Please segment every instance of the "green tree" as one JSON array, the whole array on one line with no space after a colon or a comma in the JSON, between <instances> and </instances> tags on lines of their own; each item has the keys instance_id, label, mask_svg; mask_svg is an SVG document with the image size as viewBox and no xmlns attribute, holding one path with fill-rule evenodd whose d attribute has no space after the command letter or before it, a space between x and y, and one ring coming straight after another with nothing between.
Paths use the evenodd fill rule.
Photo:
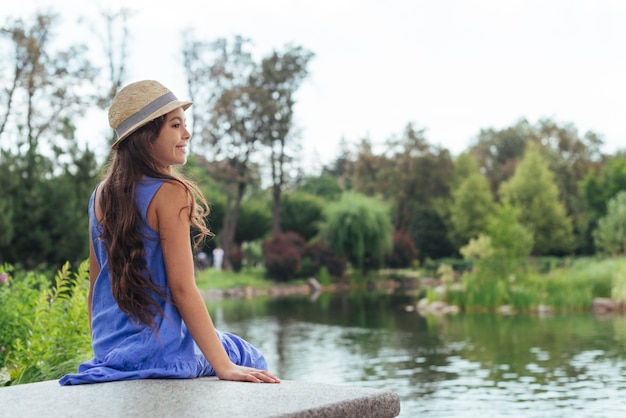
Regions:
<instances>
[{"instance_id":1,"label":"green tree","mask_svg":"<svg viewBox=\"0 0 626 418\"><path fill-rule=\"evenodd\" d=\"M235 237L242 203L248 187L254 180L258 167L254 160L258 157L259 133L264 122L258 115L259 110L255 96L256 92L250 84L250 77L259 70L252 57L249 40L237 36L230 42L223 38L213 42L195 41L191 32L184 34L183 59L187 80L189 96L194 103L191 108L193 121L192 132L197 141L194 147L196 153L209 156L207 167L214 178L223 183L226 194L220 240L224 250L224 268L231 270L230 257L231 251L236 251Z\"/></svg>"},{"instance_id":2,"label":"green tree","mask_svg":"<svg viewBox=\"0 0 626 418\"><path fill-rule=\"evenodd\" d=\"M428 258L433 259L437 259L447 257L454 255L455 250L449 239L448 229L438 210L432 204L418 208L414 213L408 231L413 240L418 251L420 262Z\"/></svg>"},{"instance_id":3,"label":"green tree","mask_svg":"<svg viewBox=\"0 0 626 418\"><path fill-rule=\"evenodd\" d=\"M281 229L284 231L290 231L295 232L308 241L315 237L319 232L320 225L324 219L324 213L325 201L321 198L317 196L300 192L290 193L284 195L280 210Z\"/></svg>"},{"instance_id":4,"label":"green tree","mask_svg":"<svg viewBox=\"0 0 626 418\"><path fill-rule=\"evenodd\" d=\"M452 175L453 163L448 150L430 145L426 139L423 130L417 130L410 122L400 137L393 137L388 140L382 153L375 153L369 140L362 140L354 165L354 190L369 196L378 196L393 203L393 222L395 230L408 230L414 214L418 208L432 203L435 199L449 196L448 184Z\"/></svg>"},{"instance_id":5,"label":"green tree","mask_svg":"<svg viewBox=\"0 0 626 418\"><path fill-rule=\"evenodd\" d=\"M352 192L345 192L339 201L329 204L327 211L327 218L321 229L321 234L325 239L329 247L341 256L345 256L361 271L380 265L386 255L390 253L392 246L392 236L393 226L390 219L388 206L379 200Z\"/></svg>"},{"instance_id":6,"label":"green tree","mask_svg":"<svg viewBox=\"0 0 626 418\"><path fill-rule=\"evenodd\" d=\"M464 276L464 282L466 290L466 307L471 308L491 309L510 302L511 287L515 285L516 277L533 247L533 239L532 232L519 221L520 210L507 204L498 207L495 215L491 217L485 234L481 234L461 249L461 253L470 258L478 257L475 263L474 271Z\"/></svg>"},{"instance_id":7,"label":"green tree","mask_svg":"<svg viewBox=\"0 0 626 418\"><path fill-rule=\"evenodd\" d=\"M268 200L266 197L260 198L257 197L244 200L242 205L241 216L237 226L235 241L239 244L246 242L250 242L258 240L268 236L271 231L272 216L268 206Z\"/></svg>"},{"instance_id":8,"label":"green tree","mask_svg":"<svg viewBox=\"0 0 626 418\"><path fill-rule=\"evenodd\" d=\"M595 166L602 157L600 150L602 141L598 135L593 132L588 132L581 136L573 124L565 123L560 124L550 119L541 119L534 125L523 119L512 126L501 130L491 129L482 129L475 142L470 148L470 152L477 158L481 171L487 176L494 192L498 190L501 183L509 179L514 174L517 165L522 159L528 144L532 143L538 146L545 158L553 174L557 185L562 194L563 201L567 206L569 212L573 211L570 206L572 199L577 195L577 184L585 175L589 169Z\"/></svg>"},{"instance_id":9,"label":"green tree","mask_svg":"<svg viewBox=\"0 0 626 418\"><path fill-rule=\"evenodd\" d=\"M607 203L620 192L626 190L626 159L622 156L618 155L608 159L596 174L595 170L590 170L584 178L579 184L579 193L594 217L598 218L604 216L607 212Z\"/></svg>"},{"instance_id":10,"label":"green tree","mask_svg":"<svg viewBox=\"0 0 626 418\"><path fill-rule=\"evenodd\" d=\"M465 244L472 238L476 238L486 230L490 218L493 214L495 209L493 198L489 184L485 177L478 172L474 172L465 179L452 194L452 203L450 207L450 211L451 221L453 228L450 232L453 243L459 247Z\"/></svg>"},{"instance_id":11,"label":"green tree","mask_svg":"<svg viewBox=\"0 0 626 418\"><path fill-rule=\"evenodd\" d=\"M0 188L3 194L2 203L6 211L5 220L10 216L11 225L0 228L0 253L5 261L23 264L29 268L41 263L59 264L68 259L74 261L86 254L87 242L84 236L88 228L76 219L85 217L85 210L90 191L85 191L95 185L95 160L92 152L79 146L74 122L96 101L96 94L92 87L95 70L90 64L85 45L74 44L65 49L53 49L54 30L59 19L53 14L36 13L30 20L12 19L0 32L3 51L11 51L4 58L0 73L0 79L5 87L0 94Z\"/></svg>"},{"instance_id":12,"label":"green tree","mask_svg":"<svg viewBox=\"0 0 626 418\"><path fill-rule=\"evenodd\" d=\"M533 253L537 255L562 254L569 252L573 247L573 237L571 220L567 216L565 206L560 199L559 192L552 173L536 146L531 146L526 152L513 177L502 185L500 192L504 202L520 210L520 223L533 232L534 242Z\"/></svg>"},{"instance_id":13,"label":"green tree","mask_svg":"<svg viewBox=\"0 0 626 418\"><path fill-rule=\"evenodd\" d=\"M456 190L461 184L465 180L472 175L480 172L478 163L473 155L468 152L464 152L458 156L454 162L454 166L452 175L449 186L451 190Z\"/></svg>"},{"instance_id":14,"label":"green tree","mask_svg":"<svg viewBox=\"0 0 626 418\"><path fill-rule=\"evenodd\" d=\"M288 168L294 160L294 155L289 150L295 148L297 135L293 125L293 117L295 101L295 94L302 82L308 74L308 64L313 57L313 53L301 47L289 45L282 51L274 51L268 56L263 58L257 72L253 73L250 80L250 85L254 90L257 112L256 117L263 121L257 134L262 142L269 151L269 156L272 185L272 234L277 236L281 231L281 197L282 191L288 179Z\"/></svg>"},{"instance_id":15,"label":"green tree","mask_svg":"<svg viewBox=\"0 0 626 418\"><path fill-rule=\"evenodd\" d=\"M477 160L481 170L487 177L494 193L499 189L501 183L507 180L514 174L516 166L523 156L527 143L532 135L532 129L529 123L525 120L520 120L516 125L500 130L490 128L481 130L475 141L470 147L469 151Z\"/></svg>"},{"instance_id":16,"label":"green tree","mask_svg":"<svg viewBox=\"0 0 626 418\"><path fill-rule=\"evenodd\" d=\"M613 255L626 255L626 191L622 191L609 200L607 207L607 211L606 215L598 221L598 226L593 235L595 240L596 247L603 253Z\"/></svg>"},{"instance_id":17,"label":"green tree","mask_svg":"<svg viewBox=\"0 0 626 418\"><path fill-rule=\"evenodd\" d=\"M335 200L342 194L342 190L336 178L327 174L323 174L319 176L306 178L299 186L297 190L306 193L318 196L328 200Z\"/></svg>"}]
</instances>

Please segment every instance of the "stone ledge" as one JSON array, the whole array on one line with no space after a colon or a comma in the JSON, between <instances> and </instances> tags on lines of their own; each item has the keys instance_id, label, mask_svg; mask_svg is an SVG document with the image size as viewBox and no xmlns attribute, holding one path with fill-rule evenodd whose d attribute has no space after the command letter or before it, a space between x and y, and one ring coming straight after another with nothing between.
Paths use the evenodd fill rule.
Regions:
<instances>
[{"instance_id":1,"label":"stone ledge","mask_svg":"<svg viewBox=\"0 0 626 418\"><path fill-rule=\"evenodd\" d=\"M400 401L398 395L392 392L377 389L296 381L283 381L279 384L261 384L221 381L216 378L199 378L193 379L159 380L139 380L61 387L56 380L0 388L0 417L177 417L279 417L300 418L323 417L370 417L375 418L396 417L400 412Z\"/></svg>"}]
</instances>

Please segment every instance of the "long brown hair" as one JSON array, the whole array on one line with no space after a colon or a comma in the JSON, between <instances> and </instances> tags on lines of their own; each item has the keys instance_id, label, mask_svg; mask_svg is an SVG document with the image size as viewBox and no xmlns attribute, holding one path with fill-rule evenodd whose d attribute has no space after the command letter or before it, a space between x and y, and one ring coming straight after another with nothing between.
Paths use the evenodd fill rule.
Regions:
<instances>
[{"instance_id":1,"label":"long brown hair","mask_svg":"<svg viewBox=\"0 0 626 418\"><path fill-rule=\"evenodd\" d=\"M205 237L212 235L206 225L205 218L209 213L208 204L196 185L174 170L166 173L161 165L153 158L152 147L165 123L166 114L145 125L121 142L116 150L112 151L111 159L105 172L100 201L102 233L99 239L103 240L106 246L112 291L114 297L120 309L136 323L140 322L154 329L156 327L155 316L164 313L158 299L165 299L165 291L153 282L151 275L146 266L145 251L141 227L143 222L141 214L134 200L135 187L145 176L175 181L185 188L189 196L190 206L190 222L196 233L194 243L197 247Z\"/></svg>"}]
</instances>

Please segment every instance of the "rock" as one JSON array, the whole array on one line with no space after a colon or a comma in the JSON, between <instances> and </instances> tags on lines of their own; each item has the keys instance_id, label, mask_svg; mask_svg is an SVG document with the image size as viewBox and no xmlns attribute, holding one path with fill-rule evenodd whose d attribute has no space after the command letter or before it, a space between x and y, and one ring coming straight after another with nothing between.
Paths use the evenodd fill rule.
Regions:
<instances>
[{"instance_id":1,"label":"rock","mask_svg":"<svg viewBox=\"0 0 626 418\"><path fill-rule=\"evenodd\" d=\"M505 315L511 315L515 313L514 308L510 305L503 305L499 307L498 308L498 313Z\"/></svg>"},{"instance_id":2,"label":"rock","mask_svg":"<svg viewBox=\"0 0 626 418\"><path fill-rule=\"evenodd\" d=\"M591 309L593 313L599 314L603 314L611 312L615 312L619 310L619 305L614 301L610 299L606 298L593 298Z\"/></svg>"}]
</instances>

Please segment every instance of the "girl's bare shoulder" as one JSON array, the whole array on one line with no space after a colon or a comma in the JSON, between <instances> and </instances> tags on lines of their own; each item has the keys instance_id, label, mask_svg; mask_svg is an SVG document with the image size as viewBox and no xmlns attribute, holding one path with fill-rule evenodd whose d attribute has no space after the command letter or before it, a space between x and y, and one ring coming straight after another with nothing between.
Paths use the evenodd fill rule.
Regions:
<instances>
[{"instance_id":1,"label":"girl's bare shoulder","mask_svg":"<svg viewBox=\"0 0 626 418\"><path fill-rule=\"evenodd\" d=\"M155 203L157 207L173 208L182 208L188 206L190 201L190 196L188 191L184 185L177 181L173 180L169 180L164 182L155 195L152 202Z\"/></svg>"}]
</instances>

